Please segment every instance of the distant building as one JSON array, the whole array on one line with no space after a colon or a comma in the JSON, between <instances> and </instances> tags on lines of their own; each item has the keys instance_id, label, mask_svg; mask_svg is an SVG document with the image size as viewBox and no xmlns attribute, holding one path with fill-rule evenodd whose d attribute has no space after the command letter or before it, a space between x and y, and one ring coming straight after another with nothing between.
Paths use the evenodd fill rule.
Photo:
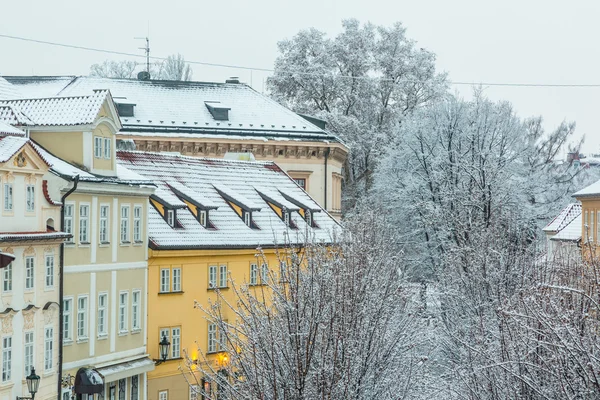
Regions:
<instances>
[{"instance_id":1,"label":"distant building","mask_svg":"<svg viewBox=\"0 0 600 400\"><path fill-rule=\"evenodd\" d=\"M546 235L547 260L552 260L558 258L573 257L575 256L579 258L580 254L579 248L581 241L582 206L578 203L573 203L568 205L547 225L543 229Z\"/></svg>"}]
</instances>

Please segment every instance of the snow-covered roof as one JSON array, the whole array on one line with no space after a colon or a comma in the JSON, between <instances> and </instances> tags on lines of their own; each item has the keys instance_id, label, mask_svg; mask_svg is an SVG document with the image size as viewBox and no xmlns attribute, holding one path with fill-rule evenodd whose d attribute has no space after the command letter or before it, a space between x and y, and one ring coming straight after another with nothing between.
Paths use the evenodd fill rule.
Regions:
<instances>
[{"instance_id":1,"label":"snow-covered roof","mask_svg":"<svg viewBox=\"0 0 600 400\"><path fill-rule=\"evenodd\" d=\"M53 96L75 96L90 95L94 89L108 89L118 102L135 104L133 117L120 117L124 132L131 134L142 132L151 132L155 137L159 133L168 135L209 133L224 135L237 135L243 137L265 137L276 140L288 139L337 142L337 138L266 96L244 84L193 82L163 81L82 77L8 77L4 77L22 92L35 97L46 97L50 91ZM206 105L212 102L219 102L229 108L227 120L215 120Z\"/></svg>"},{"instance_id":2,"label":"snow-covered roof","mask_svg":"<svg viewBox=\"0 0 600 400\"><path fill-rule=\"evenodd\" d=\"M19 125L17 126L33 125L34 123L16 107L0 101L0 120L10 125Z\"/></svg>"},{"instance_id":3,"label":"snow-covered roof","mask_svg":"<svg viewBox=\"0 0 600 400\"><path fill-rule=\"evenodd\" d=\"M22 96L17 88L13 85L4 79L5 78L0 77L0 100L8 100L18 98L22 98Z\"/></svg>"},{"instance_id":4,"label":"snow-covered roof","mask_svg":"<svg viewBox=\"0 0 600 400\"><path fill-rule=\"evenodd\" d=\"M573 194L573 197L579 198L580 197L591 197L600 196L600 180L598 180L598 181Z\"/></svg>"},{"instance_id":5,"label":"snow-covered roof","mask_svg":"<svg viewBox=\"0 0 600 400\"><path fill-rule=\"evenodd\" d=\"M11 136L22 136L22 137L26 136L25 132L11 125L0 120L0 136L10 135Z\"/></svg>"},{"instance_id":6,"label":"snow-covered roof","mask_svg":"<svg viewBox=\"0 0 600 400\"><path fill-rule=\"evenodd\" d=\"M29 139L23 137L9 136L0 136L0 163L3 163L9 160L22 148L28 143Z\"/></svg>"},{"instance_id":7,"label":"snow-covered roof","mask_svg":"<svg viewBox=\"0 0 600 400\"><path fill-rule=\"evenodd\" d=\"M582 216L580 212L577 216L576 216L566 225L557 233L549 240L562 241L580 241L582 234Z\"/></svg>"},{"instance_id":8,"label":"snow-covered roof","mask_svg":"<svg viewBox=\"0 0 600 400\"><path fill-rule=\"evenodd\" d=\"M73 125L83 125L95 123L102 106L109 93L107 90L97 90L85 95L70 97L56 97L29 99L8 100L0 103L0 107L5 106L10 106L24 114L28 118L36 125L64 126Z\"/></svg>"},{"instance_id":9,"label":"snow-covered roof","mask_svg":"<svg viewBox=\"0 0 600 400\"><path fill-rule=\"evenodd\" d=\"M544 232L558 232L565 228L569 224L577 217L581 215L582 208L580 203L571 203L561 210L561 212L547 225L543 229Z\"/></svg>"},{"instance_id":10,"label":"snow-covered roof","mask_svg":"<svg viewBox=\"0 0 600 400\"><path fill-rule=\"evenodd\" d=\"M297 229L289 228L267 204L255 188L259 187L266 191L288 193L308 204L317 204L294 181L273 162L253 162L189 157L173 154L131 151L118 151L117 155L119 164L153 181L162 189L187 188L189 195L198 194L218 208L210 210L209 219L214 228L204 228L198 221L189 208L178 209L176 213L178 227L171 227L155 207L150 207L148 227L151 247L161 249L214 248L254 248L258 246L266 247L287 242L302 243L307 235L314 236L316 240L327 242L332 241L333 231L339 229L338 223L326 212L317 213L312 217L319 228L310 228L298 213L294 213L290 216ZM248 227L228 202L225 197L234 197L238 203L250 203L246 207L257 207L261 209L252 212L252 219L259 229L253 229ZM173 195L177 196L177 190L173 190Z\"/></svg>"}]
</instances>

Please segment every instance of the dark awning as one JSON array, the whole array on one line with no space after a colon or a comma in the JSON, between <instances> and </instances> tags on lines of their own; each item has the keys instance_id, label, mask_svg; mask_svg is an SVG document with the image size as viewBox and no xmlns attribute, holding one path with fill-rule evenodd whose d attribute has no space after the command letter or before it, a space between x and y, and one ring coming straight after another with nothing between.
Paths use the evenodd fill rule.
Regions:
<instances>
[{"instance_id":1,"label":"dark awning","mask_svg":"<svg viewBox=\"0 0 600 400\"><path fill-rule=\"evenodd\" d=\"M94 369L88 368L80 368L77 373L75 379L75 384L74 389L75 393L82 394L95 394L102 393L104 388L104 384L102 375Z\"/></svg>"},{"instance_id":2,"label":"dark awning","mask_svg":"<svg viewBox=\"0 0 600 400\"><path fill-rule=\"evenodd\" d=\"M3 268L7 266L15 259L15 256L11 254L2 252L0 252L0 268Z\"/></svg>"}]
</instances>

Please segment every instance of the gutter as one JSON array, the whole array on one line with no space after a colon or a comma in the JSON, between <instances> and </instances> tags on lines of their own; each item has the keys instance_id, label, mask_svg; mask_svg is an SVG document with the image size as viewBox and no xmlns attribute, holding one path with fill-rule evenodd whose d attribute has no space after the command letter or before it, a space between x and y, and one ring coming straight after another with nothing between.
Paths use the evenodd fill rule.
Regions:
<instances>
[{"instance_id":1,"label":"gutter","mask_svg":"<svg viewBox=\"0 0 600 400\"><path fill-rule=\"evenodd\" d=\"M59 264L59 340L58 347L59 345L58 358L58 378L57 387L58 399L62 399L62 376L63 354L63 308L64 286L64 253L65 245L63 240L60 247ZM60 222L61 232L64 231L65 203L66 198L76 190L79 182L79 175L76 175L73 179L73 187L61 197L61 220Z\"/></svg>"}]
</instances>

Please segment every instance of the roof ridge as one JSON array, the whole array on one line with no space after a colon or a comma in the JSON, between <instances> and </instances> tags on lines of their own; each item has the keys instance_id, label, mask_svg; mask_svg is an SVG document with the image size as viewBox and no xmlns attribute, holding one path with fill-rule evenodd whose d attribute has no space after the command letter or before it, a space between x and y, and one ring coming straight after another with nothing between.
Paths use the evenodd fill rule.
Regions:
<instances>
[{"instance_id":1,"label":"roof ridge","mask_svg":"<svg viewBox=\"0 0 600 400\"><path fill-rule=\"evenodd\" d=\"M202 157L198 157L172 153L168 152L156 152L136 150L117 150L117 153L128 153L141 154L158 155L162 157L170 157L179 158L187 160L199 161L204 160L214 162L214 161L222 163L241 164L266 165L277 165L274 161L267 160L263 161L236 160L232 160L221 158Z\"/></svg>"}]
</instances>

